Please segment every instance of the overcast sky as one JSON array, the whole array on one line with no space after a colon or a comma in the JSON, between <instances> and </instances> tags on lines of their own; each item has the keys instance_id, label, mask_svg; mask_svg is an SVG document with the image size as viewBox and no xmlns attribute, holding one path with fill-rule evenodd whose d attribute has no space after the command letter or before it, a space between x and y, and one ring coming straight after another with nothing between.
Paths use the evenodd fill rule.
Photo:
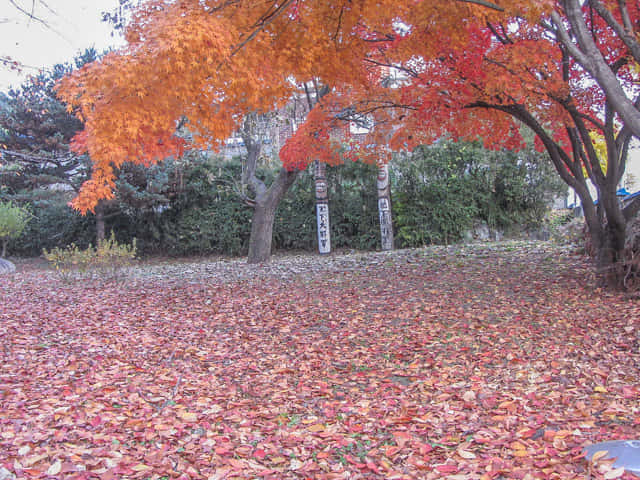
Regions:
<instances>
[{"instance_id":1,"label":"overcast sky","mask_svg":"<svg viewBox=\"0 0 640 480\"><path fill-rule=\"evenodd\" d=\"M119 38L110 36L111 26L101 22L101 12L110 11L118 5L118 0L0 0L0 56L9 56L27 66L21 73L13 72L0 65L0 91L6 92L10 86L18 86L28 73L36 73L39 68L47 69L55 64L71 61L75 55L92 46L101 51L120 42ZM31 20L17 9L15 5L29 12L34 7L34 15L48 23L49 29L36 20Z\"/></svg>"}]
</instances>

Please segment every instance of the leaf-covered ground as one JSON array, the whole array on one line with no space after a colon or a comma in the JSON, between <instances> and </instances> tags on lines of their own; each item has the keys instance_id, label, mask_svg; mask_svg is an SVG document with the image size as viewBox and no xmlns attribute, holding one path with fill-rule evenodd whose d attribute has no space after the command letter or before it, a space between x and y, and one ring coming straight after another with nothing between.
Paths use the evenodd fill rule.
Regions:
<instances>
[{"instance_id":1,"label":"leaf-covered ground","mask_svg":"<svg viewBox=\"0 0 640 480\"><path fill-rule=\"evenodd\" d=\"M504 244L466 248L441 248L366 255L276 258L270 267L249 267L240 261L157 264L136 269L123 285L86 280L64 284L51 272L19 265L19 273L0 279L0 478L131 479L582 479L589 475L581 448L597 441L640 437L639 301L595 290L583 259L545 244ZM635 478L614 469L602 474L596 466L590 478Z\"/></svg>"}]
</instances>

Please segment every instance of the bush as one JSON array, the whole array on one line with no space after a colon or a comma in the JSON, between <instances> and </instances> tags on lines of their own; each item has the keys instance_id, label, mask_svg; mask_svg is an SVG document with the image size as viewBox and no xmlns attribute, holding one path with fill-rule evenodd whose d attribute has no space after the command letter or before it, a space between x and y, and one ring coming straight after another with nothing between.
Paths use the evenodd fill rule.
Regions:
<instances>
[{"instance_id":1,"label":"bush","mask_svg":"<svg viewBox=\"0 0 640 480\"><path fill-rule=\"evenodd\" d=\"M531 149L520 152L501 151L497 152L485 150L477 144L467 143L444 142L429 146L418 147L411 155L398 156L392 164L392 189L394 222L398 247L414 247L432 243L447 243L460 241L476 220L485 222L489 227L505 231L535 228L542 223L549 203L553 197L566 189L559 180L544 157L540 159Z\"/></svg>"},{"instance_id":2,"label":"bush","mask_svg":"<svg viewBox=\"0 0 640 480\"><path fill-rule=\"evenodd\" d=\"M349 161L343 165L327 167L326 171L329 194L331 241L333 249L345 248L363 250L376 248L380 241L378 220L376 183L377 171L375 166ZM314 251L317 247L315 192L315 182L310 168L301 173L278 208L274 230L274 245L276 249Z\"/></svg>"},{"instance_id":3,"label":"bush","mask_svg":"<svg viewBox=\"0 0 640 480\"><path fill-rule=\"evenodd\" d=\"M75 278L81 278L87 275L95 275L104 280L116 280L122 278L126 267L131 266L136 256L137 251L135 238L130 245L117 243L113 232L110 237L102 242L95 248L91 245L83 250L72 244L64 248L56 247L50 251L44 250L43 255L52 265L63 281L68 282Z\"/></svg>"},{"instance_id":4,"label":"bush","mask_svg":"<svg viewBox=\"0 0 640 480\"><path fill-rule=\"evenodd\" d=\"M6 254L6 250L9 240L19 238L25 229L30 219L31 215L27 210L15 205L10 202L0 202L0 243L2 243L2 248L0 256L4 258Z\"/></svg>"},{"instance_id":5,"label":"bush","mask_svg":"<svg viewBox=\"0 0 640 480\"><path fill-rule=\"evenodd\" d=\"M390 165L392 200L396 247L413 247L427 244L457 242L477 223L486 223L490 228L504 230L533 227L541 222L550 199L559 183L544 161L531 152L490 152L475 144L444 142L428 147L420 147L411 155L398 155ZM241 161L215 159L202 154L191 154L185 158L164 162L150 170L130 169L123 173L119 202L112 202L105 207L106 228L115 232L118 242L129 243L135 238L140 253L180 256L191 255L243 255L247 252L253 211L241 202L235 190L242 171ZM379 248L380 236L377 203L377 166L348 161L343 165L327 168L332 247L365 250ZM34 196L26 199L32 206L34 217L19 240L11 243L13 251L28 255L74 243L82 250L95 241L95 218L91 215L84 217L71 210L62 199L42 201ZM278 208L274 228L274 249L316 251L315 187L312 173L310 169L301 173ZM275 167L264 166L258 174L268 184L277 172Z\"/></svg>"},{"instance_id":6,"label":"bush","mask_svg":"<svg viewBox=\"0 0 640 480\"><path fill-rule=\"evenodd\" d=\"M30 202L31 219L20 237L10 242L9 246L14 253L25 256L37 256L45 249L52 249L56 247L61 247L74 243L82 248L86 248L95 238L95 220L93 215L83 216L73 210L63 201L54 200L52 201L38 201Z\"/></svg>"}]
</instances>

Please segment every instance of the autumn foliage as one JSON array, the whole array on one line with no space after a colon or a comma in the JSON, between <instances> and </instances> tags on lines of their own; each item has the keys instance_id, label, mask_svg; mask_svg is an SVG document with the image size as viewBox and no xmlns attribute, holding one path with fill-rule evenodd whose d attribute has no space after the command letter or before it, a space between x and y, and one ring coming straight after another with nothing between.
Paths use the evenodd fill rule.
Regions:
<instances>
[{"instance_id":1,"label":"autumn foliage","mask_svg":"<svg viewBox=\"0 0 640 480\"><path fill-rule=\"evenodd\" d=\"M379 59L390 49L405 59L419 55L429 58L442 43L441 31L451 32L446 41L453 47L465 44L468 31L459 24L475 19L484 22L490 15L504 15L499 10L470 2L346 2L338 4L329 1L229 2L185 0L175 1L147 1L138 11L126 31L127 46L69 76L61 84L59 93L85 122L85 136L77 142L78 149L89 151L94 162L93 179L83 190L74 205L82 211L91 208L113 188L114 170L126 161L148 164L179 152L183 145L175 131L180 125L193 146L209 148L226 139L237 128L244 112L270 111L284 104L300 84L317 78L356 105L376 88L375 79L380 77ZM305 155L296 147L291 148L299 159L288 158L287 165L291 168L304 166L316 152L312 149ZM398 22L409 18L419 35L398 35ZM437 27L425 28L434 18L438 18Z\"/></svg>"},{"instance_id":2,"label":"autumn foliage","mask_svg":"<svg viewBox=\"0 0 640 480\"><path fill-rule=\"evenodd\" d=\"M210 148L230 135L246 113L276 110L310 81L330 90L282 152L283 166L292 171L317 159L334 164L346 158L382 163L388 161L392 151L405 150L446 137L465 140L481 139L488 148L521 148L523 124L534 132L538 148L547 153L561 178L574 189L581 201L600 270L606 278L614 264L626 261L638 253L627 250L625 239L626 224L640 208L640 199L622 209L615 193L624 172L630 138L640 135L640 112L637 106L640 54L637 28L640 12L637 3L594 0L584 5L577 0L531 2L522 0L494 2L484 0L376 2L285 1L280 2L164 1L145 2L127 29L128 46L68 77L61 85L60 93L86 122L86 138L81 144L95 161L94 175L74 204L84 211L113 188L114 171L124 160L148 164L180 151L182 137L194 146ZM341 122L370 126L368 133L351 139ZM595 185L604 214L599 216L587 180ZM308 97L310 107L320 99Z\"/></svg>"},{"instance_id":3,"label":"autumn foliage","mask_svg":"<svg viewBox=\"0 0 640 480\"><path fill-rule=\"evenodd\" d=\"M567 136L567 126L572 123L563 102L569 102L585 116L595 115L604 100L597 87L575 89L585 74L566 55L539 19L554 7L554 2L505 1L496 3L480 1L356 2L289 1L282 2L150 1L143 4L127 28L127 46L63 80L59 93L86 122L86 134L76 146L90 152L95 164L93 179L83 191L75 206L85 211L113 187L113 170L127 160L147 164L180 152L183 145L175 130L180 125L193 146L210 148L230 136L245 112L269 111L283 105L300 84L317 78L333 90L332 101L324 107L325 120L367 118L374 129L361 145L364 159L382 161L389 150L406 149L447 135L457 139L482 138L488 147L513 148L520 145L519 123L524 120L508 110L517 105L523 107L571 157L572 142ZM300 168L317 157L336 163L335 148L317 146L334 127L314 113L282 156L287 168ZM606 46L609 63L627 54L616 34L596 20L593 26ZM398 71L403 78L390 88L387 78ZM626 79L634 81L636 69L626 67ZM603 130L593 122L586 128ZM637 13L633 5L630 9L632 20Z\"/></svg>"},{"instance_id":4,"label":"autumn foliage","mask_svg":"<svg viewBox=\"0 0 640 480\"><path fill-rule=\"evenodd\" d=\"M9 299L0 311L0 364L0 472L22 479L110 480L121 479L334 479L338 478L455 480L538 479L574 480L589 478L582 448L599 441L637 437L640 394L637 325L639 305L616 294L598 294L585 285L589 272L581 258L537 244L512 246L406 251L391 254L338 256L324 262L300 256L277 260L272 269L257 269L240 262L148 265L135 271L125 284L60 283L53 272L25 269L0 283L0 296ZM600 465L592 469L591 479L633 478Z\"/></svg>"}]
</instances>

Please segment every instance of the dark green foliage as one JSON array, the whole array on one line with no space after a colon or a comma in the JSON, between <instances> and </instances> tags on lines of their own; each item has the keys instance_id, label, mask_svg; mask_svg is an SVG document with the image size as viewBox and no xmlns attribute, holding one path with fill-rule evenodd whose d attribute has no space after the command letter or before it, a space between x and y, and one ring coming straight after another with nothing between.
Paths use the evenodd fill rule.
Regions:
<instances>
[{"instance_id":1,"label":"dark green foliage","mask_svg":"<svg viewBox=\"0 0 640 480\"><path fill-rule=\"evenodd\" d=\"M276 213L274 228L274 240L273 245L276 250L302 250L311 251L315 248L316 240L315 190L312 173L308 170L301 173L280 204Z\"/></svg>"},{"instance_id":2,"label":"dark green foliage","mask_svg":"<svg viewBox=\"0 0 640 480\"><path fill-rule=\"evenodd\" d=\"M377 192L377 169L375 165L370 165L348 161L343 165L330 168L327 173L329 185L332 245L336 248L350 248L364 250L377 248L380 243L380 229L378 221Z\"/></svg>"},{"instance_id":3,"label":"dark green foliage","mask_svg":"<svg viewBox=\"0 0 640 480\"><path fill-rule=\"evenodd\" d=\"M86 248L89 244L95 240L95 219L92 215L82 216L70 208L63 199L50 199L29 202L32 217L25 230L19 239L10 242L9 247L12 253L24 256L39 256L44 248L49 249L70 244L74 242L82 248Z\"/></svg>"},{"instance_id":4,"label":"dark green foliage","mask_svg":"<svg viewBox=\"0 0 640 480\"><path fill-rule=\"evenodd\" d=\"M127 166L127 172L121 175L124 188L119 187L119 212L108 217L107 228L115 230L118 241L127 242L133 238L137 239L139 251L144 254L163 254L175 256L216 254L239 255L247 253L250 228L251 210L240 202L233 189L232 178L237 178L241 167L238 162L221 162L201 154L193 153L180 160L169 160L151 169Z\"/></svg>"},{"instance_id":5,"label":"dark green foliage","mask_svg":"<svg viewBox=\"0 0 640 480\"><path fill-rule=\"evenodd\" d=\"M448 142L443 142L435 145L420 147L410 155L398 157L393 164L393 206L397 245L407 247L435 243L447 243L459 241L465 232L471 229L475 221L485 221L488 226L508 232L517 228L534 228L542 222L547 206L554 196L562 193L565 189L544 157L529 150L521 152L489 151L476 144Z\"/></svg>"},{"instance_id":6,"label":"dark green foliage","mask_svg":"<svg viewBox=\"0 0 640 480\"><path fill-rule=\"evenodd\" d=\"M6 193L16 194L22 191L54 185L62 185L70 189L76 189L88 178L89 164L87 157L74 154L70 151L69 144L74 135L82 129L82 124L56 97L54 87L56 82L74 68L68 64L57 64L48 72L43 72L29 78L19 88L10 90L6 95L0 94L3 100L0 105L0 144L2 148L0 155L0 180ZM75 64L77 68L97 58L96 50L89 49L75 59Z\"/></svg>"},{"instance_id":7,"label":"dark green foliage","mask_svg":"<svg viewBox=\"0 0 640 480\"><path fill-rule=\"evenodd\" d=\"M373 249L379 244L379 234L376 184L377 172L375 166L348 161L343 165L335 167L328 167L326 172L329 191L331 237L332 248ZM310 169L301 174L281 204L276 217L274 240L276 249L315 250L317 241L316 236L315 190L313 176Z\"/></svg>"},{"instance_id":8,"label":"dark green foliage","mask_svg":"<svg viewBox=\"0 0 640 480\"><path fill-rule=\"evenodd\" d=\"M395 158L391 166L392 201L397 247L405 247L458 241L478 220L505 231L517 226L534 225L541 221L551 195L556 192L555 176L540 162L536 162L530 153L489 152L474 144L443 143L435 146L419 148L413 155ZM247 253L253 210L241 202L237 193L242 167L240 160L226 161L194 153L180 160L171 159L149 169L125 164L119 173L117 199L105 204L106 232L113 231L118 242L129 243L136 237L139 252L144 255L154 254L178 256L195 255L243 255ZM379 249L379 233L375 166L349 162L340 166L327 168L332 248ZM27 199L34 217L21 238L10 245L13 252L25 255L37 255L45 248L63 247L73 242L81 248L95 242L95 217L82 217L66 206L72 192L45 192L34 190ZM316 250L316 227L314 185L312 172L302 172L278 208L274 229L274 246L276 250ZM276 171L265 167L258 173L268 183Z\"/></svg>"}]
</instances>

